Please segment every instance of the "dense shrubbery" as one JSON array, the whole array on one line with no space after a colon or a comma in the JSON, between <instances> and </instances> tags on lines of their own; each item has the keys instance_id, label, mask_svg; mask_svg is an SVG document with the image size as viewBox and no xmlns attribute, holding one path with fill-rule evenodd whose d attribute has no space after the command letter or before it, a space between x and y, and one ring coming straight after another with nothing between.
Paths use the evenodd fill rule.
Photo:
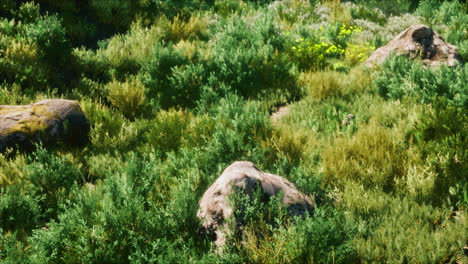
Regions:
<instances>
[{"instance_id":1,"label":"dense shrubbery","mask_svg":"<svg viewBox=\"0 0 468 264\"><path fill-rule=\"evenodd\" d=\"M442 96L447 104L462 107L468 107L465 81L468 79L468 67L465 65L455 69L451 69L444 67L437 69L426 69L419 65L403 57L397 57L386 62L383 67L382 71L378 72L375 78L375 85L380 95L388 99L400 99L405 96L409 96L417 98L425 103L433 102Z\"/></svg>"},{"instance_id":2,"label":"dense shrubbery","mask_svg":"<svg viewBox=\"0 0 468 264\"><path fill-rule=\"evenodd\" d=\"M466 209L468 205L467 158L467 66L427 68L406 58L394 57L377 69L365 69L358 66L373 51L413 23L426 23L457 47L466 62L468 52L466 4L461 1L336 1L236 1L230 0L150 1L31 1L0 0L0 104L27 104L43 98L78 99L92 126L89 145L79 148L38 146L34 152L9 151L0 155L0 263L416 263L463 263L468 260L462 249L466 244ZM316 201L314 214L303 217L288 217L276 198L265 201L234 196L235 215L244 217L242 229L234 233L221 254L215 254L210 238L200 234L201 224L196 217L198 202L203 193L229 164L237 160L250 160L266 171L285 176ZM271 121L269 113L288 103L288 115Z\"/></svg>"}]
</instances>

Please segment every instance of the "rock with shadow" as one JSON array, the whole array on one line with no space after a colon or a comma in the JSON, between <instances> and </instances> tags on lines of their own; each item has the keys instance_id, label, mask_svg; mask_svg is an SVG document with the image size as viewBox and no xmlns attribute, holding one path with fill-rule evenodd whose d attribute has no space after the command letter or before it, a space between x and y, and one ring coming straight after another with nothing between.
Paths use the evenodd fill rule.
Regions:
<instances>
[{"instance_id":1,"label":"rock with shadow","mask_svg":"<svg viewBox=\"0 0 468 264\"><path fill-rule=\"evenodd\" d=\"M413 59L420 59L426 66L436 67L444 65L451 67L456 66L462 63L462 60L455 46L448 43L437 33L430 28L424 25L412 25L409 28L402 32L386 45L377 49L363 64L364 65L370 67L381 64L392 55L399 55L406 56Z\"/></svg>"},{"instance_id":2,"label":"rock with shadow","mask_svg":"<svg viewBox=\"0 0 468 264\"><path fill-rule=\"evenodd\" d=\"M33 104L27 105L12 106L8 105L0 105L0 152L4 152L8 148L17 148L27 150L32 149L36 143L41 143L44 145L51 145L60 142L69 145L82 145L87 142L90 129L90 125L78 102L69 100L59 99L46 99Z\"/></svg>"},{"instance_id":3,"label":"rock with shadow","mask_svg":"<svg viewBox=\"0 0 468 264\"><path fill-rule=\"evenodd\" d=\"M265 197L269 197L281 195L281 202L286 208L289 215L298 216L313 212L314 205L310 197L299 191L294 184L280 176L267 173L260 170L252 163L247 161L236 161L224 170L221 176L207 189L199 203L199 209L197 215L201 220L206 234L210 234L215 241L216 246L220 249L225 245L226 237L233 231L227 222L233 215L233 208L229 198L232 197L233 192L244 192L240 195L245 195L250 198L254 199L253 191L258 186ZM237 223L242 222L242 219L234 219Z\"/></svg>"}]
</instances>

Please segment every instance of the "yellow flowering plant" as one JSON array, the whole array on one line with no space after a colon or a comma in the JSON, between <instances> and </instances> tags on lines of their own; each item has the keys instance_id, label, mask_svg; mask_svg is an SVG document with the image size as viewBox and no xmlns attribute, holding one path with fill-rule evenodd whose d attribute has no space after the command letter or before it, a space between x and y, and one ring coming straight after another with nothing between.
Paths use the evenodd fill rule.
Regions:
<instances>
[{"instance_id":1,"label":"yellow flowering plant","mask_svg":"<svg viewBox=\"0 0 468 264\"><path fill-rule=\"evenodd\" d=\"M355 32L359 33L363 30L358 27L354 26L340 25L342 26L331 28L326 31L322 26L314 37L308 38L301 38L294 40L293 44L290 51L296 62L298 62L300 67L304 69L311 69L316 70L326 68L329 64L327 59L336 58L342 58L345 54L347 50L347 42L352 34ZM328 35L332 35L329 40L325 37L327 34L328 30Z\"/></svg>"}]
</instances>

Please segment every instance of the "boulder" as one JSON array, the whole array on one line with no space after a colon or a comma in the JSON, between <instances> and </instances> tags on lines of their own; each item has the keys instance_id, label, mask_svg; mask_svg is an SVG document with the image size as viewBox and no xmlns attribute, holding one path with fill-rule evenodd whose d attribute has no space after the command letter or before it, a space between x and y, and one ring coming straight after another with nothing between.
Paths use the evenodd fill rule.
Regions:
<instances>
[{"instance_id":1,"label":"boulder","mask_svg":"<svg viewBox=\"0 0 468 264\"><path fill-rule=\"evenodd\" d=\"M448 43L438 34L430 28L424 25L413 25L402 32L386 45L376 50L363 64L369 67L383 63L388 58L393 54L407 56L414 59L419 58L425 65L432 66L439 66L443 65L450 66L455 66L463 62L458 52L456 47Z\"/></svg>"},{"instance_id":2,"label":"boulder","mask_svg":"<svg viewBox=\"0 0 468 264\"><path fill-rule=\"evenodd\" d=\"M29 149L33 147L35 143L41 142L45 144L55 143L61 141L66 143L75 145L84 143L87 141L90 128L89 122L82 111L78 102L69 100L57 99L46 99L33 104L16 106L0 105L0 152L3 152L6 148L18 146L24 148Z\"/></svg>"},{"instance_id":3,"label":"boulder","mask_svg":"<svg viewBox=\"0 0 468 264\"><path fill-rule=\"evenodd\" d=\"M283 197L281 201L290 215L303 215L307 212L311 212L314 206L312 200L306 195L297 190L294 184L279 176L260 171L253 163L245 161L237 161L225 169L222 174L209 188L204 194L199 204L199 209L197 215L202 221L204 230L208 233L213 233L216 237L215 243L218 247L222 247L225 243L226 234L231 233L226 220L233 215L233 209L230 203L229 198L232 192L236 192L243 191L246 196L252 194L257 186L260 187L264 195L268 197L275 196L281 193ZM238 223L241 219L233 219Z\"/></svg>"}]
</instances>

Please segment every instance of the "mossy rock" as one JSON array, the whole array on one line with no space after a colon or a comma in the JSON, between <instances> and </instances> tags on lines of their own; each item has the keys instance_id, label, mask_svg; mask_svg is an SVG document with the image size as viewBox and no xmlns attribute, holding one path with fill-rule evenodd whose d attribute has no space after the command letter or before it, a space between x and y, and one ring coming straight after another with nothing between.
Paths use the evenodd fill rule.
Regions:
<instances>
[{"instance_id":1,"label":"mossy rock","mask_svg":"<svg viewBox=\"0 0 468 264\"><path fill-rule=\"evenodd\" d=\"M69 100L59 99L46 99L30 105L16 106L0 105L0 152L2 152L7 148L13 148L17 147L24 148L32 148L36 143L51 144L62 142L74 145L83 144L87 141L90 127L87 119L82 111L78 102Z\"/></svg>"}]
</instances>

